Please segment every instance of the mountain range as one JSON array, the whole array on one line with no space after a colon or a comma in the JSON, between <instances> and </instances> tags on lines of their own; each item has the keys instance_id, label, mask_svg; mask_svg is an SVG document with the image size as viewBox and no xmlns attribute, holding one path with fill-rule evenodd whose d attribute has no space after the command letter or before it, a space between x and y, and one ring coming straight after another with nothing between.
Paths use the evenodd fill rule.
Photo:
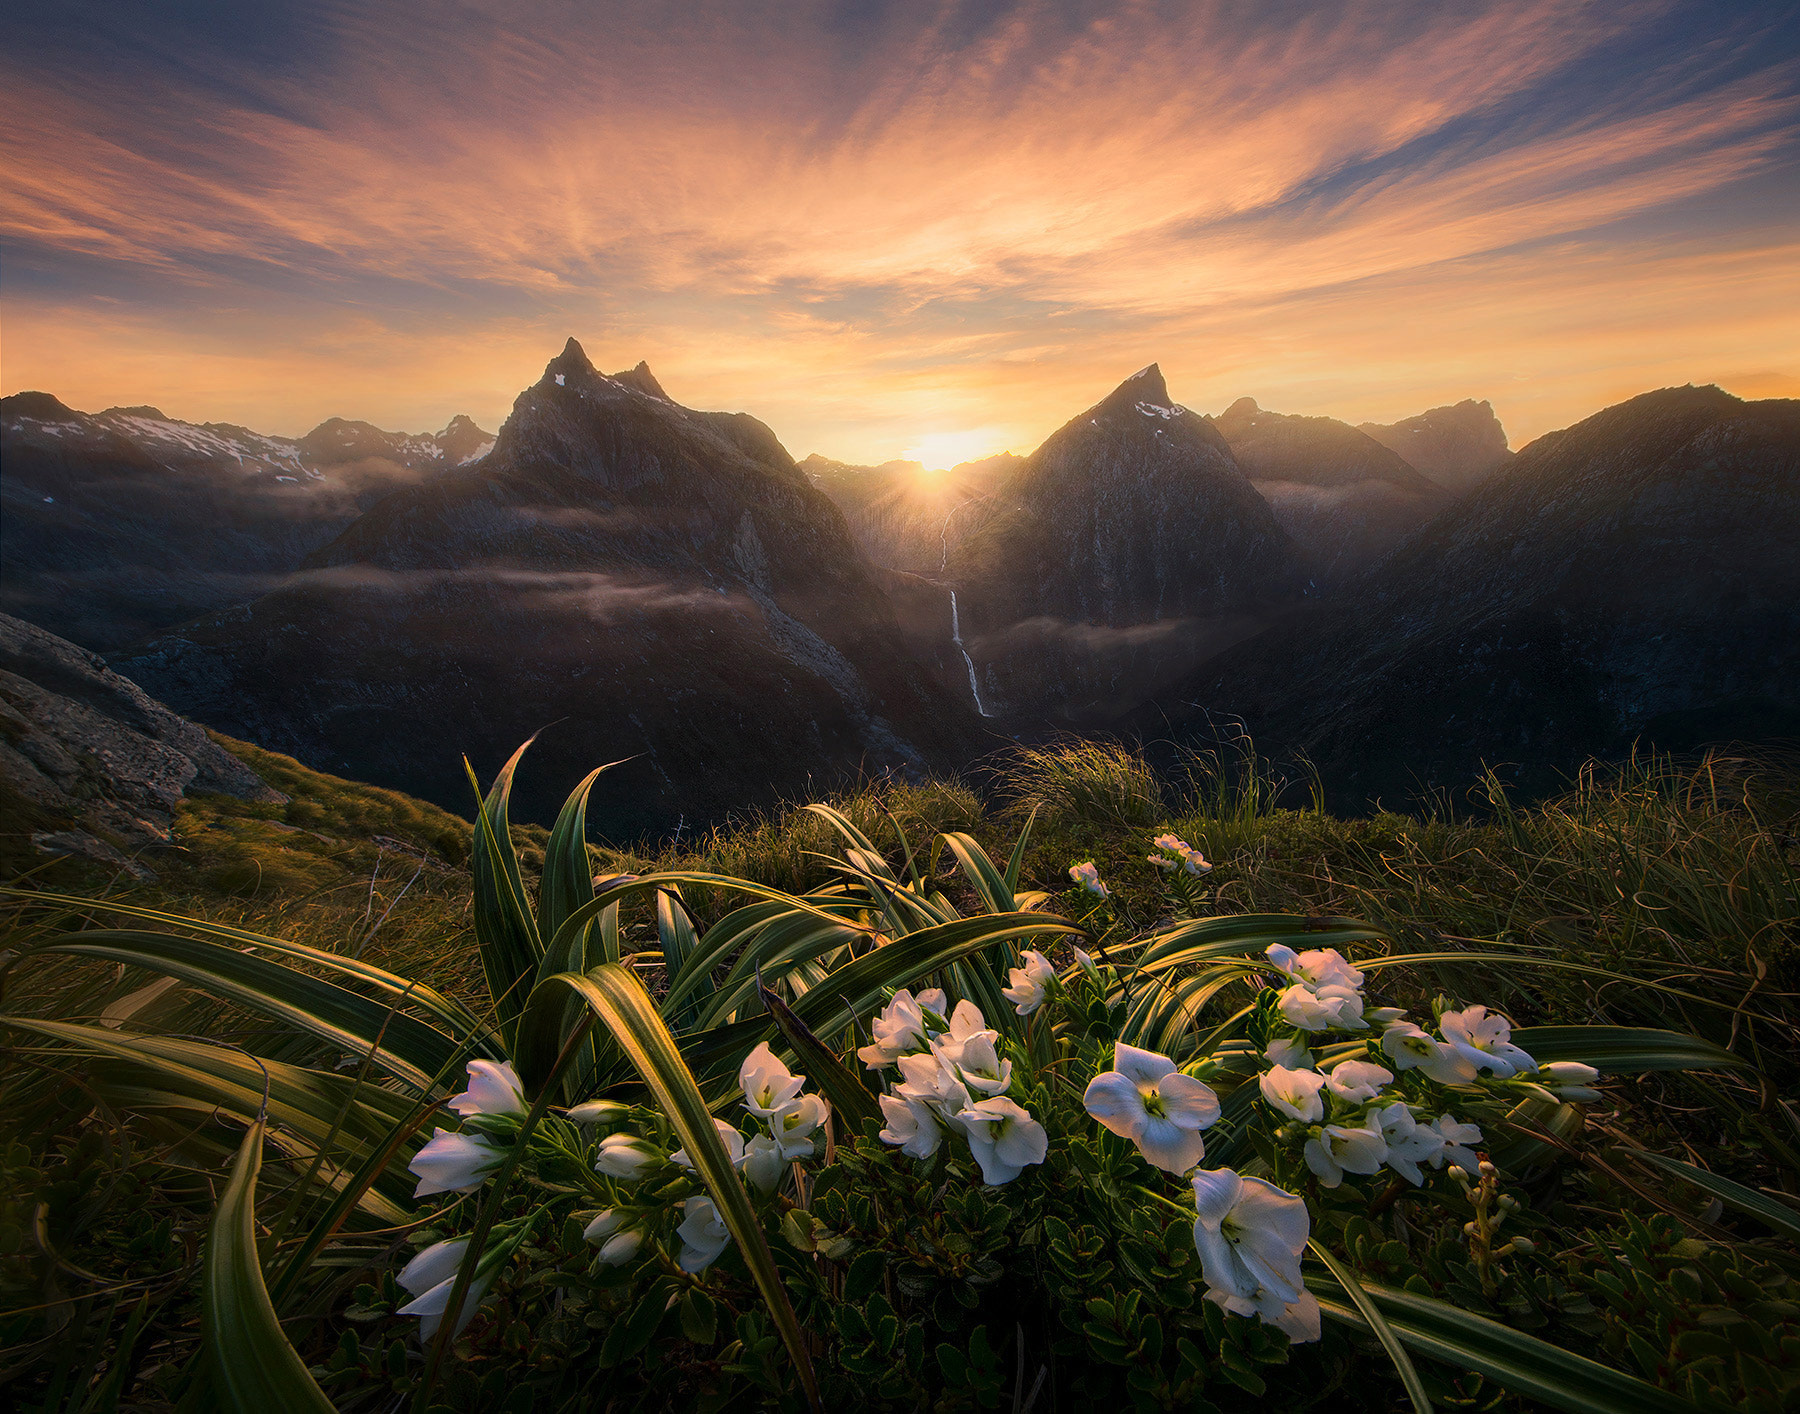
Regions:
<instances>
[{"instance_id":1,"label":"mountain range","mask_svg":"<svg viewBox=\"0 0 1800 1414\"><path fill-rule=\"evenodd\" d=\"M908 461L863 468L812 455L798 464L756 418L678 405L644 365L607 376L570 340L491 438L464 417L426 437L332 419L299 440L172 420L147 407L82 414L39 392L0 403L5 519L0 609L110 656L111 667L181 714L328 769L468 808L462 754L489 773L520 740L546 727L521 790L521 813L547 819L568 781L597 760L623 761L594 804L595 823L615 837L691 828L862 772L954 771L1010 740L1071 728L1204 740L1227 716L1248 724L1265 751L1309 754L1341 809L1467 779L1485 761L1517 761L1543 785L1591 752L1796 731L1800 417L1793 402L1744 403L1712 387L1648 393L1513 453L1489 404L1470 400L1387 425L1277 414L1244 397L1214 418L1177 404L1152 363L1021 457L1006 454L935 472Z\"/></svg>"}]
</instances>

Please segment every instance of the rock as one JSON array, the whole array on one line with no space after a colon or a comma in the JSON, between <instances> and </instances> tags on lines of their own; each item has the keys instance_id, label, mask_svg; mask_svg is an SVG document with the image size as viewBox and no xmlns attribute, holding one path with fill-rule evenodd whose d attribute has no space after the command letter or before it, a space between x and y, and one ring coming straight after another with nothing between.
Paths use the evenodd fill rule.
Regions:
<instances>
[{"instance_id":1,"label":"rock","mask_svg":"<svg viewBox=\"0 0 1800 1414\"><path fill-rule=\"evenodd\" d=\"M1515 454L1508 449L1507 436L1489 402L1466 399L1454 405L1438 407L1391 425L1364 423L1357 428L1399 455L1435 482L1456 495L1472 489L1506 466Z\"/></svg>"},{"instance_id":2,"label":"rock","mask_svg":"<svg viewBox=\"0 0 1800 1414\"><path fill-rule=\"evenodd\" d=\"M120 864L125 858L116 846L140 848L167 843L177 804L190 792L210 792L277 804L287 799L211 740L202 728L168 710L92 654L25 622L0 614L0 784L38 820L65 822L66 827L33 831L32 843L42 850Z\"/></svg>"}]
</instances>

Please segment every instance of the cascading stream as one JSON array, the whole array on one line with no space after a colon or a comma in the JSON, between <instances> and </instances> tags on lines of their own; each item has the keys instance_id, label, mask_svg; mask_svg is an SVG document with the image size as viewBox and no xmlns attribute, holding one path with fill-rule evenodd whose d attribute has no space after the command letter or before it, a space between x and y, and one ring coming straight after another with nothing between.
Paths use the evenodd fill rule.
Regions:
<instances>
[{"instance_id":1,"label":"cascading stream","mask_svg":"<svg viewBox=\"0 0 1800 1414\"><path fill-rule=\"evenodd\" d=\"M985 708L981 701L975 667L960 635L960 625L956 594L954 590L950 590L950 597L953 643L957 646L963 657L967 668L974 703L980 715L985 718L991 715Z\"/></svg>"},{"instance_id":2,"label":"cascading stream","mask_svg":"<svg viewBox=\"0 0 1800 1414\"><path fill-rule=\"evenodd\" d=\"M952 640L963 657L967 668L973 700L979 714L985 718L991 715L982 704L975 667L960 635L960 621L955 590L949 590L952 619ZM946 515L940 531L940 574L947 568L948 549L947 534L950 521L958 510L975 498L970 497L952 507Z\"/></svg>"}]
</instances>

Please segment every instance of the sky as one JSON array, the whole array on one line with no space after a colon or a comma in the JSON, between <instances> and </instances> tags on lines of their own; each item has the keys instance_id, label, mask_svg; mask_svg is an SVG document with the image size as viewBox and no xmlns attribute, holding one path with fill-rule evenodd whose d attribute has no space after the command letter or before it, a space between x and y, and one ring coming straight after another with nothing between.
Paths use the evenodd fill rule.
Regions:
<instances>
[{"instance_id":1,"label":"sky","mask_svg":"<svg viewBox=\"0 0 1800 1414\"><path fill-rule=\"evenodd\" d=\"M1800 397L1800 8L1784 0L1593 0L1103 3L1099 0L608 0L467 0L0 2L0 392L43 388L82 410L148 402L175 416L296 435L333 414L420 432L467 412L491 430L571 334L608 371L645 360L678 402L759 415L796 455L947 462L1035 444L1145 363L1159 362L1178 401L1214 413L1244 394L1275 410L1386 422L1466 397L1491 399L1515 446L1650 387L1713 381L1744 397Z\"/></svg>"}]
</instances>

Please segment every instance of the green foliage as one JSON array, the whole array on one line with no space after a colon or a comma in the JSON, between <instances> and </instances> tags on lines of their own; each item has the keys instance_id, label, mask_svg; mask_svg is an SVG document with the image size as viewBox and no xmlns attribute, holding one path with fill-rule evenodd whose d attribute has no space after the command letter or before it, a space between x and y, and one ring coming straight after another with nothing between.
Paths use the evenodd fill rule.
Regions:
<instances>
[{"instance_id":1,"label":"green foliage","mask_svg":"<svg viewBox=\"0 0 1800 1414\"><path fill-rule=\"evenodd\" d=\"M1453 1188L1312 1190L1319 1238L1366 1296L1437 1407L1494 1407L1512 1392L1562 1408L1657 1408L1644 1383L1704 1407L1778 1410L1796 1399L1795 1259L1781 1222L1800 1176L1799 1132L1776 1097L1793 1074L1796 905L1791 787L1750 763L1640 761L1527 812L1488 781L1480 815L1341 820L1285 808L1251 756L1167 787L1122 747L1062 748L1027 760L1006 795L1037 818L1027 837L961 787L881 785L645 857L584 842L577 791L556 830L513 824L490 793L485 841L442 812L228 743L293 798L285 807L193 800L177 823L187 855L158 863L160 882L98 899L71 888L14 914L0 1100L20 1136L0 1150L0 1330L29 1408L97 1408L118 1397L173 1403L192 1382L201 1255L244 1130L271 1092L261 1187L234 1192L233 1222L256 1202L274 1312L334 1401L511 1410L579 1402L600 1375L616 1402L714 1409L798 1400L791 1306L829 1407L1020 1408L1093 1397L1137 1409L1336 1405L1388 1409L1408 1396L1363 1307L1323 1265L1307 1277L1337 1323L1311 1348L1204 1301L1189 1224L1138 1193L1165 1182L1079 1112L1078 1088L1120 1037L1201 1066L1226 1103L1206 1161L1309 1181L1254 1123L1257 959L1269 942L1355 951L1385 1001L1429 1012L1438 993L1503 1000L1539 1058L1600 1059L1619 1074L1594 1114L1529 1098L1480 1115L1503 1139L1520 1248L1482 1257L1460 1230L1471 1212ZM475 1203L418 1204L404 1169L472 1055L525 1045L566 1061L571 1080L539 1100L657 1100L640 1067L543 980L623 962L650 984L640 1023L670 1038L658 1064L721 1113L738 1061L766 1038L839 1100L835 1151L793 1194L737 1214L731 1250L698 1275L650 1259L609 1267L579 1235L604 1193L580 1163L537 1154L518 1170L530 1185L477 1200L518 1247L432 1385L422 1380L391 1233L411 1227L413 1246L468 1231ZM1002 1189L982 1187L965 1151L916 1163L877 1141L854 1048L890 988L935 982L982 1005L1052 1134L1047 1165ZM1062 962L1058 997L1028 1025L997 994L1022 945L1062 953L1065 937L1097 954L1092 974ZM1185 919L1143 855L1162 826L1193 840L1219 866ZM1114 893L1104 907L1068 889L1067 863L1093 857ZM1639 1145L1676 1149L1698 1164L1643 1158ZM595 894L592 872L645 875Z\"/></svg>"}]
</instances>

